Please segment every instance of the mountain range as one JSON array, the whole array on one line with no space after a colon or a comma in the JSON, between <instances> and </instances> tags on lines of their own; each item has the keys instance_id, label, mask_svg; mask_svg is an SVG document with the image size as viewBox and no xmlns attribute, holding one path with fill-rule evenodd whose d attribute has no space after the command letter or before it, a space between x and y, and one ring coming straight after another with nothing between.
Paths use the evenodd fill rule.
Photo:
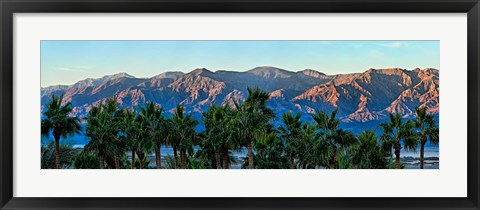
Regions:
<instances>
[{"instance_id":1,"label":"mountain range","mask_svg":"<svg viewBox=\"0 0 480 210\"><path fill-rule=\"evenodd\" d=\"M126 73L110 75L95 79L90 78L79 81L72 85L60 85L41 88L41 109L43 114L46 105L50 100L52 94L64 96L64 102L71 102L73 106L73 114L80 117L86 116L92 105L97 105L105 101L110 97L117 96L117 101L121 107L130 107L137 108L150 101L160 104L167 113L172 113L176 105L184 104L188 112L192 112L198 117L212 105L233 105L234 100L241 103L247 97L247 87L258 87L271 95L267 105L280 117L282 113L290 111L304 113L303 118L309 120L310 114L318 110L332 111L338 109L338 116L342 122L342 127L354 130L369 128L386 119L389 112L400 113L406 118L414 117L414 106L427 106L430 113L438 119L439 113L439 70L431 68L407 70L399 68L377 69L369 69L361 73L329 75L311 69L295 72L268 66L262 66L243 72L220 70L214 72L204 68L198 68L188 73L176 72L165 72L150 78L137 78Z\"/></svg>"}]
</instances>

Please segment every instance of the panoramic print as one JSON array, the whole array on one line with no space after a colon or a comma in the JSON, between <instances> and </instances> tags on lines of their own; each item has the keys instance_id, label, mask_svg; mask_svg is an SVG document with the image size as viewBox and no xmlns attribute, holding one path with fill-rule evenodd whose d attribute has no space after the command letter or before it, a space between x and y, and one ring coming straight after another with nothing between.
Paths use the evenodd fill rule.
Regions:
<instances>
[{"instance_id":1,"label":"panoramic print","mask_svg":"<svg viewBox=\"0 0 480 210\"><path fill-rule=\"evenodd\" d=\"M439 41L238 41L41 41L41 139L37 140L41 151L41 169L310 169L316 170L339 169L439 169L439 84L440 54Z\"/></svg>"}]
</instances>

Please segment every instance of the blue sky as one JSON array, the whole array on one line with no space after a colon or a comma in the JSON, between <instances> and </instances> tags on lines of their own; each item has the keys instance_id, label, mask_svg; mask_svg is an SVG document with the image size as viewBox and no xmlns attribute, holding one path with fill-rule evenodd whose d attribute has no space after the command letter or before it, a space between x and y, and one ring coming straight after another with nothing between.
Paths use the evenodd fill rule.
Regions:
<instances>
[{"instance_id":1,"label":"blue sky","mask_svg":"<svg viewBox=\"0 0 480 210\"><path fill-rule=\"evenodd\" d=\"M417 68L440 68L440 41L435 41L41 41L41 87L60 84L69 85L86 78L97 78L105 75L125 72L137 77L150 77L168 71L179 71L188 72L196 68L206 68L214 71L219 70L246 71L258 66L273 66L292 71L298 71L306 69L314 69L327 74L336 74L358 72L362 72L370 68L385 68L396 67L410 69Z\"/></svg>"}]
</instances>

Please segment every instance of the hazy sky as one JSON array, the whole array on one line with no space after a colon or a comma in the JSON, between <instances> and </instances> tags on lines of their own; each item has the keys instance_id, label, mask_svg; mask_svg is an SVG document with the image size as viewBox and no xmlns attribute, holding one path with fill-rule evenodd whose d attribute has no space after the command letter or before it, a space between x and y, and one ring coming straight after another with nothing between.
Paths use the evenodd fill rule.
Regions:
<instances>
[{"instance_id":1,"label":"hazy sky","mask_svg":"<svg viewBox=\"0 0 480 210\"><path fill-rule=\"evenodd\" d=\"M166 71L179 71L188 72L196 68L206 68L213 71L219 70L246 71L258 66L273 66L292 71L298 71L306 69L314 69L327 74L362 72L370 68L385 68L396 67L410 69L417 68L440 68L440 45L439 41L41 41L41 65L42 87L61 84L71 84L86 78L97 78L105 75L125 72L137 77L150 77Z\"/></svg>"}]
</instances>

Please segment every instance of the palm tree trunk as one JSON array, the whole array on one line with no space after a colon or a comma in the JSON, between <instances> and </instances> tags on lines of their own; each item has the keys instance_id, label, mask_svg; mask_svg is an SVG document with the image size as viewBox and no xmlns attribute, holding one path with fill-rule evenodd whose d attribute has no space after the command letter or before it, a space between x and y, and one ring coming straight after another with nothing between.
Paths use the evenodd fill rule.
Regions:
<instances>
[{"instance_id":1,"label":"palm tree trunk","mask_svg":"<svg viewBox=\"0 0 480 210\"><path fill-rule=\"evenodd\" d=\"M58 137L56 137L55 140L55 165L56 169L60 169L61 168L60 159L60 151L59 142L60 138Z\"/></svg>"},{"instance_id":2,"label":"palm tree trunk","mask_svg":"<svg viewBox=\"0 0 480 210\"><path fill-rule=\"evenodd\" d=\"M119 158L117 154L114 154L115 169L120 169L120 165Z\"/></svg>"},{"instance_id":3,"label":"palm tree trunk","mask_svg":"<svg viewBox=\"0 0 480 210\"><path fill-rule=\"evenodd\" d=\"M220 153L218 149L216 150L215 151L216 167L218 169L222 169L220 159Z\"/></svg>"},{"instance_id":4,"label":"palm tree trunk","mask_svg":"<svg viewBox=\"0 0 480 210\"><path fill-rule=\"evenodd\" d=\"M100 169L104 169L105 168L104 163L104 155L99 155L99 165Z\"/></svg>"},{"instance_id":5,"label":"palm tree trunk","mask_svg":"<svg viewBox=\"0 0 480 210\"><path fill-rule=\"evenodd\" d=\"M397 142L399 141L395 142L395 146L394 147L395 151L394 154L395 152L395 157L396 169L400 169L401 167L400 157L400 153L401 147L399 142Z\"/></svg>"},{"instance_id":6,"label":"palm tree trunk","mask_svg":"<svg viewBox=\"0 0 480 210\"><path fill-rule=\"evenodd\" d=\"M247 141L248 157L249 165L249 169L254 169L254 165L253 154L252 144L251 141Z\"/></svg>"},{"instance_id":7,"label":"palm tree trunk","mask_svg":"<svg viewBox=\"0 0 480 210\"><path fill-rule=\"evenodd\" d=\"M142 169L143 169L143 159L139 158L139 168Z\"/></svg>"},{"instance_id":8,"label":"palm tree trunk","mask_svg":"<svg viewBox=\"0 0 480 210\"><path fill-rule=\"evenodd\" d=\"M145 153L143 152L137 152L139 160L139 169L143 169L143 163L145 155Z\"/></svg>"},{"instance_id":9,"label":"palm tree trunk","mask_svg":"<svg viewBox=\"0 0 480 210\"><path fill-rule=\"evenodd\" d=\"M161 145L158 141L155 146L155 150L156 162L156 167L157 169L161 169L161 153L160 149Z\"/></svg>"},{"instance_id":10,"label":"palm tree trunk","mask_svg":"<svg viewBox=\"0 0 480 210\"><path fill-rule=\"evenodd\" d=\"M178 162L177 155L178 157L177 150L174 146L173 150L174 152L174 169L177 169L178 167Z\"/></svg>"},{"instance_id":11,"label":"palm tree trunk","mask_svg":"<svg viewBox=\"0 0 480 210\"><path fill-rule=\"evenodd\" d=\"M131 165L131 169L135 169L135 150L132 150Z\"/></svg>"},{"instance_id":12,"label":"palm tree trunk","mask_svg":"<svg viewBox=\"0 0 480 210\"><path fill-rule=\"evenodd\" d=\"M333 151L331 156L330 165L330 169L336 169L338 168L337 159L337 150L334 146Z\"/></svg>"},{"instance_id":13,"label":"palm tree trunk","mask_svg":"<svg viewBox=\"0 0 480 210\"><path fill-rule=\"evenodd\" d=\"M421 145L420 150L420 169L424 169L424 149L426 141L423 140L424 137L422 137Z\"/></svg>"},{"instance_id":14,"label":"palm tree trunk","mask_svg":"<svg viewBox=\"0 0 480 210\"><path fill-rule=\"evenodd\" d=\"M223 154L223 169L228 169L228 164L229 166L228 161L228 149L224 151Z\"/></svg>"},{"instance_id":15,"label":"palm tree trunk","mask_svg":"<svg viewBox=\"0 0 480 210\"><path fill-rule=\"evenodd\" d=\"M290 169L295 169L294 160L293 156L291 154L290 156Z\"/></svg>"},{"instance_id":16,"label":"palm tree trunk","mask_svg":"<svg viewBox=\"0 0 480 210\"><path fill-rule=\"evenodd\" d=\"M186 153L185 149L181 149L180 153L181 157L181 167L182 169L186 169Z\"/></svg>"}]
</instances>

